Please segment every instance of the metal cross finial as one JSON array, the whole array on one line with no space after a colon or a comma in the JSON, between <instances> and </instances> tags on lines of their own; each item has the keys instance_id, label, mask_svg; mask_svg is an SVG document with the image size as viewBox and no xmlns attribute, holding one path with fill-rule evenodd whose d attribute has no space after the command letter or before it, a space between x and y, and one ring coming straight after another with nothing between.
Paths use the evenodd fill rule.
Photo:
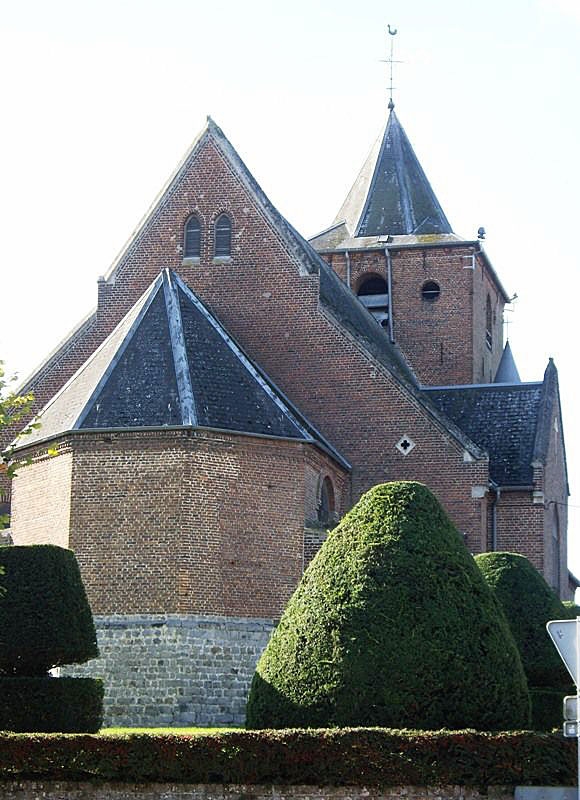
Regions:
<instances>
[{"instance_id":1,"label":"metal cross finial","mask_svg":"<svg viewBox=\"0 0 580 800\"><path fill-rule=\"evenodd\" d=\"M390 111L394 108L393 95L393 64L402 62L394 60L393 56L394 48L394 37L398 31L396 28L392 29L389 23L387 27L388 34L390 35L390 58L382 60L384 63L388 63L390 66L389 98L388 107Z\"/></svg>"}]
</instances>

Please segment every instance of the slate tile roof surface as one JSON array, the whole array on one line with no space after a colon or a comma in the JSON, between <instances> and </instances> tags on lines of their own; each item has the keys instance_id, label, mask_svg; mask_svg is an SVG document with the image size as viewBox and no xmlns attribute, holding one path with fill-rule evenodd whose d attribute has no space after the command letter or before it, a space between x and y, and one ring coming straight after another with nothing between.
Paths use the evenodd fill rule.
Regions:
<instances>
[{"instance_id":1,"label":"slate tile roof surface","mask_svg":"<svg viewBox=\"0 0 580 800\"><path fill-rule=\"evenodd\" d=\"M359 175L335 219L335 223L345 220L349 230L357 237L416 234L452 234L451 227L415 154L408 138L396 115L392 109L383 134L376 142Z\"/></svg>"},{"instance_id":2,"label":"slate tile roof surface","mask_svg":"<svg viewBox=\"0 0 580 800\"><path fill-rule=\"evenodd\" d=\"M112 370L101 390L92 401L79 427L84 428L112 428L181 425L182 420L167 317L163 293L158 291L124 352Z\"/></svg>"},{"instance_id":3,"label":"slate tile roof surface","mask_svg":"<svg viewBox=\"0 0 580 800\"><path fill-rule=\"evenodd\" d=\"M430 400L477 444L490 454L490 478L500 486L530 486L533 481L532 465L538 420L541 410L543 383L521 383L513 385L504 384L477 386L427 388L422 390Z\"/></svg>"},{"instance_id":4,"label":"slate tile roof surface","mask_svg":"<svg viewBox=\"0 0 580 800\"><path fill-rule=\"evenodd\" d=\"M508 340L505 345L499 365L495 376L494 383L520 383L521 381L514 357Z\"/></svg>"},{"instance_id":5,"label":"slate tile roof surface","mask_svg":"<svg viewBox=\"0 0 580 800\"><path fill-rule=\"evenodd\" d=\"M105 341L43 410L41 428L18 441L19 448L73 430L139 428L190 425L309 441L319 444L348 469L348 464L276 388L267 377L244 353L197 297L179 278L168 270L164 270Z\"/></svg>"}]
</instances>

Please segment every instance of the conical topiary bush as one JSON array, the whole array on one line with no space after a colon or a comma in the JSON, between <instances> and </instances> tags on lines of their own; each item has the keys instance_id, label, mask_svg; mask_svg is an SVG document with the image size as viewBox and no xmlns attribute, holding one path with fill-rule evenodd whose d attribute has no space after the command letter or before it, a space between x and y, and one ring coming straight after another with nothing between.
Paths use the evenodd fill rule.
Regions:
<instances>
[{"instance_id":1,"label":"conical topiary bush","mask_svg":"<svg viewBox=\"0 0 580 800\"><path fill-rule=\"evenodd\" d=\"M392 727L505 729L526 727L529 722L529 696L521 662L502 610L465 547L463 541L434 496L425 486L410 481L380 485L366 493L328 538L305 573L257 667L248 700L247 727L340 726L376 725Z\"/></svg>"},{"instance_id":2,"label":"conical topiary bush","mask_svg":"<svg viewBox=\"0 0 580 800\"><path fill-rule=\"evenodd\" d=\"M492 552L478 555L475 560L487 583L494 591L503 609L520 654L529 685L532 703L532 722L535 729L547 730L559 726L562 719L562 703L564 694L575 692L570 676L546 631L546 623L551 620L568 618L571 612L560 600L529 560L522 555L505 552Z\"/></svg>"},{"instance_id":3,"label":"conical topiary bush","mask_svg":"<svg viewBox=\"0 0 580 800\"><path fill-rule=\"evenodd\" d=\"M570 688L571 679L558 653L546 631L546 623L551 620L569 618L569 612L535 567L522 555L505 552L491 552L478 555L475 560L487 583L494 591L503 609L521 657L529 686L559 689Z\"/></svg>"}]
</instances>

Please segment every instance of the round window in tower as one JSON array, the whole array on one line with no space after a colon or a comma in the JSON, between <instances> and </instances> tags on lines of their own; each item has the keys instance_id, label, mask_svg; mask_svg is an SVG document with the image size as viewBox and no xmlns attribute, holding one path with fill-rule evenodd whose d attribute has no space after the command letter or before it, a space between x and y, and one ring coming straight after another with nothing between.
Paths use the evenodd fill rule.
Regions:
<instances>
[{"instance_id":1,"label":"round window in tower","mask_svg":"<svg viewBox=\"0 0 580 800\"><path fill-rule=\"evenodd\" d=\"M434 281L426 281L423 285L421 291L421 295L423 300L429 302L435 302L439 298L441 290L439 284Z\"/></svg>"}]
</instances>

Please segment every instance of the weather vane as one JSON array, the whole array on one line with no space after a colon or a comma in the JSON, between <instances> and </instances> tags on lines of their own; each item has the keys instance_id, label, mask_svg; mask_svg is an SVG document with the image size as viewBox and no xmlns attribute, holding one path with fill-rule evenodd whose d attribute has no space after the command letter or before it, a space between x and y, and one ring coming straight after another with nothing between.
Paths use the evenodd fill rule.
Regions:
<instances>
[{"instance_id":1,"label":"weather vane","mask_svg":"<svg viewBox=\"0 0 580 800\"><path fill-rule=\"evenodd\" d=\"M382 60L384 63L388 63L390 67L389 99L388 107L391 111L394 107L393 96L393 74L393 63L402 63L402 62L394 60L393 56L394 50L394 38L398 31L396 28L392 29L390 23L387 27L388 33L390 36L390 58Z\"/></svg>"}]
</instances>

